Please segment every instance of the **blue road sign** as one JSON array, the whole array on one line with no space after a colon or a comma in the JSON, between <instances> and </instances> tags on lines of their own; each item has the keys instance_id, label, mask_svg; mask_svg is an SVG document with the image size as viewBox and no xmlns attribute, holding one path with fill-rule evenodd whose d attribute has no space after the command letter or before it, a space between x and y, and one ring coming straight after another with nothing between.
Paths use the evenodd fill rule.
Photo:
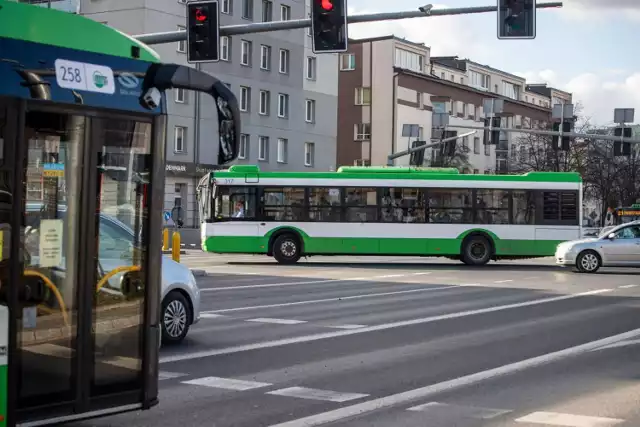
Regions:
<instances>
[{"instance_id":1,"label":"blue road sign","mask_svg":"<svg viewBox=\"0 0 640 427\"><path fill-rule=\"evenodd\" d=\"M165 211L163 215L164 216L164 220L168 222L171 218L171 212L167 211Z\"/></svg>"}]
</instances>

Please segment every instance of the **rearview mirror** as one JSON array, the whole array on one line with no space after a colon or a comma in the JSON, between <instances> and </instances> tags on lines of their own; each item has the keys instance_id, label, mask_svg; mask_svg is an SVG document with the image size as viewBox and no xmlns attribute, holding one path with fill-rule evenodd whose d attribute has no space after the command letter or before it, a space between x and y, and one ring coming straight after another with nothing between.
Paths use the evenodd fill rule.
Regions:
<instances>
[{"instance_id":1,"label":"rearview mirror","mask_svg":"<svg viewBox=\"0 0 640 427\"><path fill-rule=\"evenodd\" d=\"M611 233L606 237L610 240L614 240L616 236L615 237L615 233Z\"/></svg>"}]
</instances>

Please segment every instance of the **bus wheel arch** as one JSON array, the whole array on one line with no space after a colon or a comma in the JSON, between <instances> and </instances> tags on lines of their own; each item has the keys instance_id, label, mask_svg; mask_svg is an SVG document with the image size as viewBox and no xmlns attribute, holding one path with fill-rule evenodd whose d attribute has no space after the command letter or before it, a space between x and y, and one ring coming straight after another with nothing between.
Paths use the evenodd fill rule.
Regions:
<instances>
[{"instance_id":1,"label":"bus wheel arch","mask_svg":"<svg viewBox=\"0 0 640 427\"><path fill-rule=\"evenodd\" d=\"M464 238L461 244L461 251L460 258L466 265L486 265L495 255L495 243L490 235L481 231L473 231Z\"/></svg>"},{"instance_id":2,"label":"bus wheel arch","mask_svg":"<svg viewBox=\"0 0 640 427\"><path fill-rule=\"evenodd\" d=\"M274 233L269 240L268 251L268 255L274 257L280 264L295 264L303 254L303 240L299 232L290 228L283 228Z\"/></svg>"}]
</instances>

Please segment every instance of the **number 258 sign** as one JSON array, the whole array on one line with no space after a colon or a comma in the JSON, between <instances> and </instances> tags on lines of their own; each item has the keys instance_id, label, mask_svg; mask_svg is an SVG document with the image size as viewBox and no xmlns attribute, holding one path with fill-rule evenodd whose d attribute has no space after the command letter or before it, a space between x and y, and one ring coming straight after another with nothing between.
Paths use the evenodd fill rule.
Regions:
<instances>
[{"instance_id":1,"label":"number 258 sign","mask_svg":"<svg viewBox=\"0 0 640 427\"><path fill-rule=\"evenodd\" d=\"M61 59L55 60L55 68L56 78L58 86L67 89L113 94L115 90L114 73L110 67Z\"/></svg>"}]
</instances>

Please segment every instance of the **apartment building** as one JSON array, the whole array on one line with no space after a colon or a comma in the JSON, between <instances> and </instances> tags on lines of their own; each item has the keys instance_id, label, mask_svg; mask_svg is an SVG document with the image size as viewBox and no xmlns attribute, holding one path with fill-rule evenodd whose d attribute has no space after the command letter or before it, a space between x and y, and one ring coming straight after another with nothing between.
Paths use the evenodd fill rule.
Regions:
<instances>
[{"instance_id":1,"label":"apartment building","mask_svg":"<svg viewBox=\"0 0 640 427\"><path fill-rule=\"evenodd\" d=\"M370 164L377 165L386 164L388 154L408 149L412 139L430 140L432 136L433 113L449 113L449 129L461 134L469 131L455 126L482 126L485 115L482 106L484 98L495 98L504 100L504 109L501 115L501 127L533 127L548 121L551 113L551 98L537 92L529 91L523 78L465 59L454 57L431 57L428 46L392 36L364 39L350 40L349 51L340 57L338 110L339 108L337 165ZM484 145L483 134L480 132L462 140L462 146L466 148L469 164L466 172L483 173L506 172L515 135L503 132L498 145ZM419 130L417 138L403 136L403 125L415 125ZM396 165L408 165L409 158L396 159Z\"/></svg>"},{"instance_id":2,"label":"apartment building","mask_svg":"<svg viewBox=\"0 0 640 427\"><path fill-rule=\"evenodd\" d=\"M314 56L311 49L311 38L308 31L301 29L267 33L222 37L220 43L221 60L216 63L198 64L199 68L212 74L227 84L237 96L242 112L242 130L239 163L257 164L264 170L331 170L335 168L337 123L338 55L330 54ZM206 172L216 167L218 143L215 137L217 130L216 111L209 96L178 89L167 93L167 129L165 211L177 206L183 207L183 220L186 227L199 226L195 196L197 181ZM79 13L129 34L153 33L185 28L186 0L50 0L26 0L71 13ZM220 22L221 26L305 18L309 13L311 0L220 0ZM186 41L153 46L164 61L186 65Z\"/></svg>"}]
</instances>

